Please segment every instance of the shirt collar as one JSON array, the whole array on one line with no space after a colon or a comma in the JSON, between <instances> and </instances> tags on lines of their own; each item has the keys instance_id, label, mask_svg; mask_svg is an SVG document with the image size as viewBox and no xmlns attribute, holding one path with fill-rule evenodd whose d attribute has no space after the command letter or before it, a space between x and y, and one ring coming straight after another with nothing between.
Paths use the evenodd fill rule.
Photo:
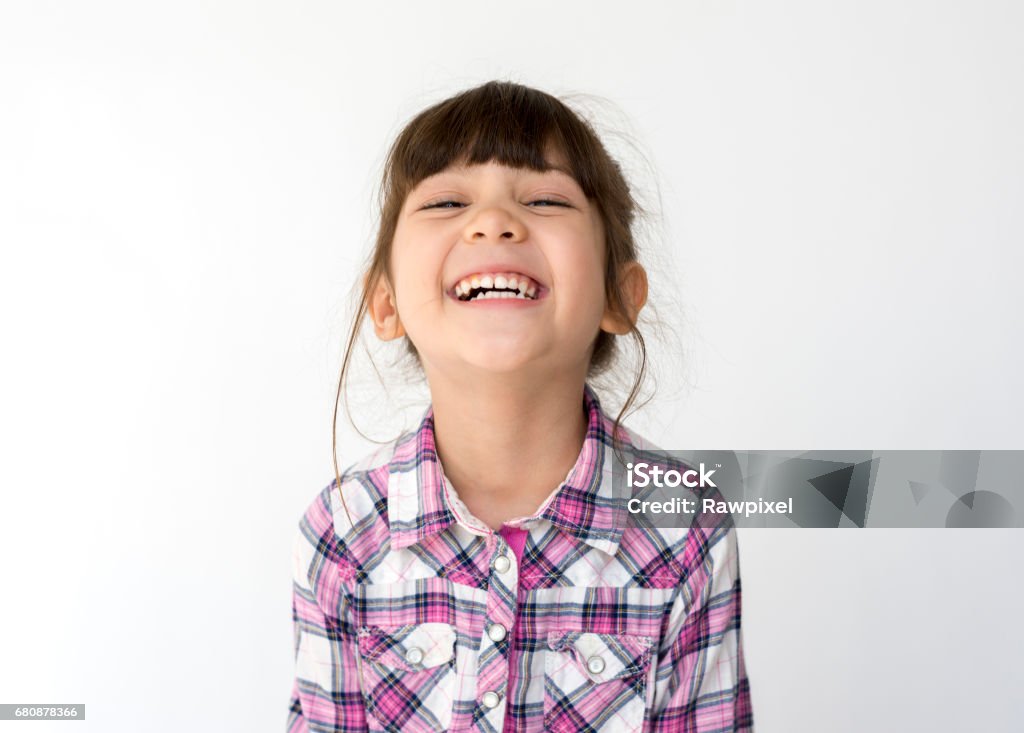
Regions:
<instances>
[{"instance_id":1,"label":"shirt collar","mask_svg":"<svg viewBox=\"0 0 1024 733\"><path fill-rule=\"evenodd\" d=\"M584 389L583 405L587 418L586 436L577 461L564 480L533 515L510 521L510 525L526 528L544 519L577 539L613 556L617 550L626 521L623 499L614 494L612 477L614 454L611 441L612 423L603 412L596 394L587 384ZM426 412L418 428L398 441L389 467L388 510L392 549L400 549L421 541L457 523L473 533L486 536L492 531L469 513L452 486L443 475L436 451L432 406ZM629 442L623 430L619 440Z\"/></svg>"}]
</instances>

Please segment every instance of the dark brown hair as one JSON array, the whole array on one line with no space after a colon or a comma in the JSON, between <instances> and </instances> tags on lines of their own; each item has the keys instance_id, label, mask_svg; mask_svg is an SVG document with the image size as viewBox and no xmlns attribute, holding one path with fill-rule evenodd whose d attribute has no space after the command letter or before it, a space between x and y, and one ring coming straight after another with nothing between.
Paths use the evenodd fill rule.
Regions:
<instances>
[{"instance_id":1,"label":"dark brown hair","mask_svg":"<svg viewBox=\"0 0 1024 733\"><path fill-rule=\"evenodd\" d=\"M375 244L366 266L361 295L349 331L337 387L332 436L332 453L337 482L342 483L337 460L336 431L338 407L346 385L354 347L367 314L370 296L381 277L391 279L390 264L393 238L405 198L421 181L453 165L495 162L511 167L545 171L553 166L550 156L558 153L567 165L568 171L597 209L603 222L606 242L605 295L612 308L623 315L627 311L618 280L621 265L638 259L632 224L640 210L618 163L611 157L590 124L553 95L508 81L494 81L463 91L418 113L400 132L386 156L379 195L380 215ZM613 424L613 444L617 446L621 421L640 393L647 367L645 340L634 322L629 334L636 346L637 362L632 387ZM616 336L600 330L595 339L588 376L605 373L617 354ZM418 363L418 355L407 337L406 348Z\"/></svg>"}]
</instances>

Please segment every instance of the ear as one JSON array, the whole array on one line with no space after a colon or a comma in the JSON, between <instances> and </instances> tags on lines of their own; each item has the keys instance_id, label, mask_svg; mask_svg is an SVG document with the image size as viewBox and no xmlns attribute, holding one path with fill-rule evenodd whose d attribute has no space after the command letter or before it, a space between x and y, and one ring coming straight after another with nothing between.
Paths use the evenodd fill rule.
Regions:
<instances>
[{"instance_id":1,"label":"ear","mask_svg":"<svg viewBox=\"0 0 1024 733\"><path fill-rule=\"evenodd\" d=\"M636 261L630 261L620 266L618 286L622 295L626 312L622 313L615 311L609 303L600 323L601 330L612 334L623 335L629 332L635 324L640 311L646 303L648 291L648 284L646 272L642 266Z\"/></svg>"},{"instance_id":2,"label":"ear","mask_svg":"<svg viewBox=\"0 0 1024 733\"><path fill-rule=\"evenodd\" d=\"M376 335L382 340L388 341L405 335L405 330L401 323L397 310L395 296L386 276L381 275L373 286L368 299L368 313L373 323Z\"/></svg>"}]
</instances>

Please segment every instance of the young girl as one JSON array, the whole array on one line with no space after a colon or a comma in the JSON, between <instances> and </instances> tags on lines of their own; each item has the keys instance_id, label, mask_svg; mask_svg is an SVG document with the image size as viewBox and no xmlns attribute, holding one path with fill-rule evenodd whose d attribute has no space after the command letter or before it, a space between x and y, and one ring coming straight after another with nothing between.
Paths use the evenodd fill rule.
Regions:
<instances>
[{"instance_id":1,"label":"young girl","mask_svg":"<svg viewBox=\"0 0 1024 733\"><path fill-rule=\"evenodd\" d=\"M611 472L617 453L640 454L651 446L618 423L641 384L642 364L622 413L610 421L587 379L609 367L620 338L633 337L644 352L636 321L647 296L647 277L638 260L631 229L636 206L622 174L588 124L549 94L512 83L489 82L420 112L398 136L386 161L379 232L344 362L338 392L343 389L353 344L366 318L381 340L403 339L425 375L433 403L415 429L348 469L320 493L302 518L295 546L294 603L296 674L288 720L288 731L751 731L752 716L740 634L740 584L735 532L725 527L643 528L628 520Z\"/></svg>"}]
</instances>

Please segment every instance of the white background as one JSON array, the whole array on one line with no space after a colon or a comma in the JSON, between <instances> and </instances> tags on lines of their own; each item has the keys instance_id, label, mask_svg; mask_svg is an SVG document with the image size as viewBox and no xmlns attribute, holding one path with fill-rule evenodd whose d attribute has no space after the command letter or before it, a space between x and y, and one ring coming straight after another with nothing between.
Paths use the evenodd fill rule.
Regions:
<instances>
[{"instance_id":1,"label":"white background","mask_svg":"<svg viewBox=\"0 0 1024 733\"><path fill-rule=\"evenodd\" d=\"M282 731L292 682L290 546L302 511L331 479L330 420L349 292L373 233L372 192L386 146L411 114L455 91L496 77L556 92L592 94L601 120L634 141L643 156L623 159L663 204L648 252L674 267L672 304L658 313L679 331L685 368L662 370L658 402L629 423L665 448L1024 448L1021 321L1024 9L1014 2L379 3L305 2L33 2L0 6L0 440L0 553L4 583L0 630L0 702L85 702L86 724L0 723L2 730ZM1024 531L743 531L744 639L759 732L1019 730L1024 723L1021 683ZM373 448L341 420L344 465Z\"/></svg>"}]
</instances>

